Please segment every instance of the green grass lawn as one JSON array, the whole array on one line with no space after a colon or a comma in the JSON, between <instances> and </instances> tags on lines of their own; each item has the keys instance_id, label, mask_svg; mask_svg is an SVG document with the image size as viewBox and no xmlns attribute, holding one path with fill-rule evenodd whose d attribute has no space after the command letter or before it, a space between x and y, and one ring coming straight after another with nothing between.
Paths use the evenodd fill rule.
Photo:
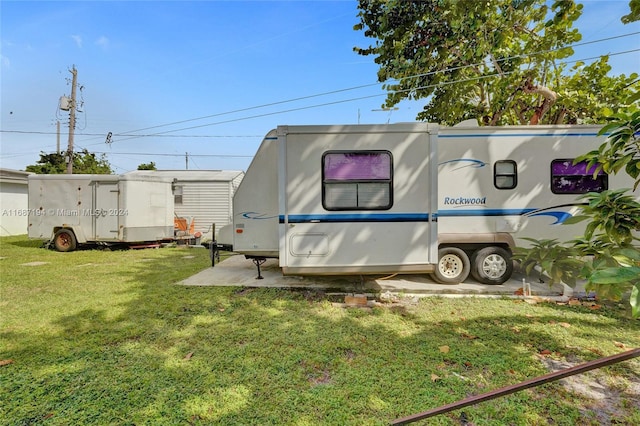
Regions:
<instances>
[{"instance_id":1,"label":"green grass lawn","mask_svg":"<svg viewBox=\"0 0 640 426\"><path fill-rule=\"evenodd\" d=\"M640 321L630 319L627 304L608 305L595 310L584 307L510 300L425 298L418 302L369 308L342 308L320 293L226 287L193 288L176 284L210 265L207 249L181 247L118 251L91 250L62 253L47 250L25 237L0 237L0 425L96 425L385 425L390 421L547 373L544 361L584 362L640 346ZM461 410L475 425L563 425L616 423L640 424L640 362L638 358L584 375L589 382L605 388L609 399L592 399L557 382L432 418L419 424L460 425Z\"/></svg>"}]
</instances>

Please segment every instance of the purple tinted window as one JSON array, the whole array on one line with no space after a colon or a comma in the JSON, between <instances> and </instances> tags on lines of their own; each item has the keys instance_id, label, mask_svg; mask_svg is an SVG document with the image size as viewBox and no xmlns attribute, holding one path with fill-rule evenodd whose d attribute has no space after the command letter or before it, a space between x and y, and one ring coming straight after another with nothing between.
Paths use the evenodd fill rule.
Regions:
<instances>
[{"instance_id":1,"label":"purple tinted window","mask_svg":"<svg viewBox=\"0 0 640 426\"><path fill-rule=\"evenodd\" d=\"M582 176L586 175L590 175L592 176L597 166L593 166L587 171L587 162L580 162L574 165L573 160L569 159L567 160L554 160L552 163L552 175L578 175ZM597 175L603 175L605 174L601 169Z\"/></svg>"},{"instance_id":2,"label":"purple tinted window","mask_svg":"<svg viewBox=\"0 0 640 426\"><path fill-rule=\"evenodd\" d=\"M327 153L324 158L324 178L328 180L387 180L391 179L391 155L387 152L366 152L364 153Z\"/></svg>"},{"instance_id":3,"label":"purple tinted window","mask_svg":"<svg viewBox=\"0 0 640 426\"><path fill-rule=\"evenodd\" d=\"M392 181L393 177L392 166L392 154L388 151L379 151L331 151L324 154L322 159L323 175L322 200L324 208L328 210L389 210L393 204Z\"/></svg>"},{"instance_id":4,"label":"purple tinted window","mask_svg":"<svg viewBox=\"0 0 640 426\"><path fill-rule=\"evenodd\" d=\"M566 160L553 160L551 167L552 174L551 179L551 189L553 193L560 194L581 194L589 192L602 192L608 188L608 177L606 173L600 170L594 179L593 174L597 166L593 166L587 170L587 162L581 162L574 165L571 159Z\"/></svg>"}]
</instances>

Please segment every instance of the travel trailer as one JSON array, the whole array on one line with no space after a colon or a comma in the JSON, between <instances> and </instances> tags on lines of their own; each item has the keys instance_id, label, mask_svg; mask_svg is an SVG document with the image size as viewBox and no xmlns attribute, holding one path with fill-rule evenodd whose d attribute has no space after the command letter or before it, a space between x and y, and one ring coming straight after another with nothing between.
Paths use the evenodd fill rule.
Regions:
<instances>
[{"instance_id":1,"label":"travel trailer","mask_svg":"<svg viewBox=\"0 0 640 426\"><path fill-rule=\"evenodd\" d=\"M174 240L174 199L171 179L148 176L89 174L76 175L30 175L28 179L28 237L35 239L50 240L57 251L73 251L81 245L110 245L155 243L165 240Z\"/></svg>"},{"instance_id":2,"label":"travel trailer","mask_svg":"<svg viewBox=\"0 0 640 426\"><path fill-rule=\"evenodd\" d=\"M562 225L578 211L580 193L632 186L629 176L609 176L601 172L596 176L581 163L574 164L573 159L599 146L605 139L598 136L599 126L441 127L430 122L383 125L280 126L266 135L233 199L233 222L220 230L216 246L243 254L259 266L267 258L277 258L284 275L333 275L352 274L425 273L442 283L460 283L470 274L480 283L499 284L509 279L513 271L512 248L527 243L521 237L569 239L582 235L585 225Z\"/></svg>"}]
</instances>

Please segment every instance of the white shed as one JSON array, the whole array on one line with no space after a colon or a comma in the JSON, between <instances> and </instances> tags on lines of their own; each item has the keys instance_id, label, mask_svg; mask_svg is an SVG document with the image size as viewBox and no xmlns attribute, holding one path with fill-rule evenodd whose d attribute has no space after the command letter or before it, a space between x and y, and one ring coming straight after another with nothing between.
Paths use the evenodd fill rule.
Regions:
<instances>
[{"instance_id":1,"label":"white shed","mask_svg":"<svg viewBox=\"0 0 640 426\"><path fill-rule=\"evenodd\" d=\"M2 168L0 171L0 236L16 235L27 234L28 226L28 176L33 173L28 172Z\"/></svg>"},{"instance_id":2,"label":"white shed","mask_svg":"<svg viewBox=\"0 0 640 426\"><path fill-rule=\"evenodd\" d=\"M232 208L232 202L233 196L244 176L244 171L206 170L168 170L140 171L136 170L126 174L151 175L173 178L174 206L176 217L186 218L193 226L194 232L199 232L203 234L203 240L211 239L210 231L214 222L218 228L231 222L233 213Z\"/></svg>"}]
</instances>

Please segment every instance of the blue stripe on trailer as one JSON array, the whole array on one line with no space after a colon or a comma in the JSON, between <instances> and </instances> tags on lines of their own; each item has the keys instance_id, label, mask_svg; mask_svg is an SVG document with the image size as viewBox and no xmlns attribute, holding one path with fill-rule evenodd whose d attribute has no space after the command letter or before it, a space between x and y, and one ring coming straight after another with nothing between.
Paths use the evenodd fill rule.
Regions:
<instances>
[{"instance_id":1,"label":"blue stripe on trailer","mask_svg":"<svg viewBox=\"0 0 640 426\"><path fill-rule=\"evenodd\" d=\"M494 216L503 216L524 215L540 209L527 208L529 209L477 209L443 210L438 210L438 217L461 217Z\"/></svg>"},{"instance_id":2,"label":"blue stripe on trailer","mask_svg":"<svg viewBox=\"0 0 640 426\"><path fill-rule=\"evenodd\" d=\"M572 217L572 214L562 211L554 211L550 209L533 209L489 209L459 210L441 210L436 214L440 217L477 217L500 216L526 216L530 217L537 216L548 216L553 217L556 221L552 224L563 224L568 218Z\"/></svg>"},{"instance_id":3,"label":"blue stripe on trailer","mask_svg":"<svg viewBox=\"0 0 640 426\"><path fill-rule=\"evenodd\" d=\"M558 133L503 133L505 134L494 133L462 134L449 135L445 134L438 134L438 138L481 138L494 137L498 138L515 137L552 137L565 136L586 137L590 137L599 136L597 132L579 133L566 133L560 132Z\"/></svg>"},{"instance_id":4,"label":"blue stripe on trailer","mask_svg":"<svg viewBox=\"0 0 640 426\"><path fill-rule=\"evenodd\" d=\"M367 214L347 213L345 214L306 214L302 215L298 214L288 215L288 223L353 223L376 222L380 223L403 222L430 222L430 215L426 213L379 213ZM549 216L556 219L555 224L563 223L567 218L573 216L569 213L560 211L552 211L548 209L524 208L522 209L479 209L441 210L432 216L431 221L437 221L439 217L468 217L513 216ZM285 215L279 215L279 223L285 223Z\"/></svg>"},{"instance_id":5,"label":"blue stripe on trailer","mask_svg":"<svg viewBox=\"0 0 640 426\"><path fill-rule=\"evenodd\" d=\"M375 214L356 214L350 213L348 214L320 214L298 215L288 215L288 223L328 223L351 222L429 222L429 214L423 213L397 213ZM285 219L285 215L279 215L279 222L284 223ZM435 215L433 219L435 220Z\"/></svg>"}]
</instances>

